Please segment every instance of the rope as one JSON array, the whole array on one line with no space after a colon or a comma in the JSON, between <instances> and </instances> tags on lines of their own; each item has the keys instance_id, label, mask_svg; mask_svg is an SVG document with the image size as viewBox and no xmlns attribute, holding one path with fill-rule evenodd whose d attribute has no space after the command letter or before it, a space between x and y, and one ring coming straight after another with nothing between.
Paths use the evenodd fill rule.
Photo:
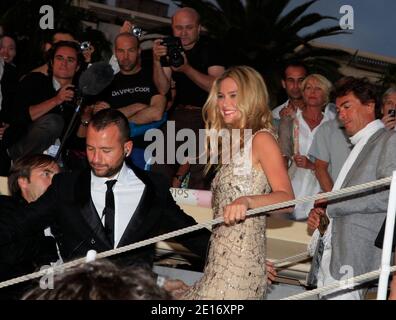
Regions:
<instances>
[{"instance_id":1,"label":"rope","mask_svg":"<svg viewBox=\"0 0 396 320\"><path fill-rule=\"evenodd\" d=\"M357 284L378 278L381 272L381 269L377 269L379 270L372 271L355 277L337 281L328 285L312 290L299 294L291 296L280 300L300 300L334 289L338 289L335 292L351 286L351 284ZM396 271L396 265L390 268L390 272Z\"/></svg>"},{"instance_id":2,"label":"rope","mask_svg":"<svg viewBox=\"0 0 396 320\"><path fill-rule=\"evenodd\" d=\"M304 252L300 253L293 256L285 257L287 258L280 259L273 261L274 266L275 268L279 268L289 264L294 263L300 262L306 260L311 257L307 251Z\"/></svg>"},{"instance_id":3,"label":"rope","mask_svg":"<svg viewBox=\"0 0 396 320\"><path fill-rule=\"evenodd\" d=\"M247 211L246 217L252 216L257 214L276 210L296 205L301 203L323 199L334 199L360 191L376 187L389 185L392 179L392 176L389 177L346 188L296 199L275 204L265 206ZM123 247L117 248L102 252L97 254L97 259L105 258L146 246L198 230L205 228L209 228L225 221L222 216L215 219L167 233L151 238L130 244ZM2 282L0 282L0 288L9 286L37 278L52 272L62 271L85 262L85 258L81 258L63 264L59 266L54 266L44 270L29 274Z\"/></svg>"}]
</instances>

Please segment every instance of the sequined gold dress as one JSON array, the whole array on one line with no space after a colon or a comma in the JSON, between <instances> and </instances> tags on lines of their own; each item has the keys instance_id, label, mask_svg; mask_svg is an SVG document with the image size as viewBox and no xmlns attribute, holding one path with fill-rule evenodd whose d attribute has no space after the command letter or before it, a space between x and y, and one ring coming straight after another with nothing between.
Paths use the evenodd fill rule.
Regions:
<instances>
[{"instance_id":1,"label":"sequined gold dress","mask_svg":"<svg viewBox=\"0 0 396 320\"><path fill-rule=\"evenodd\" d=\"M266 219L263 214L255 217L247 218L244 222L231 226L219 225L213 228L207 261L202 278L185 292L181 299L263 299L266 292L266 234ZM271 191L266 176L262 170L251 167L244 175L239 172L241 164L231 160L231 163L220 167L212 183L212 206L215 217L222 216L222 209L240 196L266 194Z\"/></svg>"}]
</instances>

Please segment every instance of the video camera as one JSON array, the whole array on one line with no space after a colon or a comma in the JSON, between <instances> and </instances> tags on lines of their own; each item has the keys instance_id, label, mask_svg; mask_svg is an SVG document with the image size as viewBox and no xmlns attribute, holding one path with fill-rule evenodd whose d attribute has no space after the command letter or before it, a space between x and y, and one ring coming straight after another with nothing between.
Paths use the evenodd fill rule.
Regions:
<instances>
[{"instance_id":1,"label":"video camera","mask_svg":"<svg viewBox=\"0 0 396 320\"><path fill-rule=\"evenodd\" d=\"M181 41L179 37L175 37L171 36L167 37L162 40L161 45L163 45L167 47L167 54L166 56L162 56L160 59L161 66L172 66L177 68L184 64L184 58L182 54L182 52L184 52Z\"/></svg>"}]
</instances>

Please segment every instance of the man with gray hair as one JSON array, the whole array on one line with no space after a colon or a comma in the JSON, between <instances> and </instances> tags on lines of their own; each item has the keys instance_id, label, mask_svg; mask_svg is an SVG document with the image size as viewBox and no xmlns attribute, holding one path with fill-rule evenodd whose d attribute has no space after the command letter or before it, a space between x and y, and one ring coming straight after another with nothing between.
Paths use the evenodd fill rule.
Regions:
<instances>
[{"instance_id":1,"label":"man with gray hair","mask_svg":"<svg viewBox=\"0 0 396 320\"><path fill-rule=\"evenodd\" d=\"M318 237L318 231L320 216L327 214L330 219L330 223L324 236L324 250L318 274L318 287L326 286L334 281L354 277L378 269L380 265L381 250L375 247L374 243L386 215L389 191L382 188L367 192L356 194L352 197L334 200L329 202L326 210L322 208L312 211L308 220L309 229L315 230L314 237ZM372 181L391 176L396 167L396 132L386 130L382 122L375 117L375 111L378 104L376 88L366 79L348 77L342 79L337 83L335 92L337 109L340 119L351 142L354 146L344 164L333 186L333 190L344 188ZM364 298L367 288L363 286L354 287L352 283L352 287L344 288L337 292L326 293L321 296L325 299L346 299L356 300Z\"/></svg>"},{"instance_id":2,"label":"man with gray hair","mask_svg":"<svg viewBox=\"0 0 396 320\"><path fill-rule=\"evenodd\" d=\"M387 90L386 90L382 97L382 102L381 111L382 117L381 119L387 129L391 130L395 130L396 120L396 88L392 87L391 87Z\"/></svg>"}]
</instances>

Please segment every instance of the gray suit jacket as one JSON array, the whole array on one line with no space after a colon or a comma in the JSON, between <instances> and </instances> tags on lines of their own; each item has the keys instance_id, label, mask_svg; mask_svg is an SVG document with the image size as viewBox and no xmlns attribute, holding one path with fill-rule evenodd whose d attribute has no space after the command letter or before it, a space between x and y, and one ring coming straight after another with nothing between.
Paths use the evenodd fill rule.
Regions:
<instances>
[{"instance_id":1,"label":"gray suit jacket","mask_svg":"<svg viewBox=\"0 0 396 320\"><path fill-rule=\"evenodd\" d=\"M332 236L332 251L330 267L331 275L338 280L344 277L356 276L379 268L381 256L381 250L375 247L374 243L386 215L389 195L389 187L374 189L331 202L328 206L327 213L333 219ZM342 188L360 184L390 176L396 168L396 132L381 129L372 136L364 147L348 173L343 183ZM348 273L352 270L353 274Z\"/></svg>"}]
</instances>

